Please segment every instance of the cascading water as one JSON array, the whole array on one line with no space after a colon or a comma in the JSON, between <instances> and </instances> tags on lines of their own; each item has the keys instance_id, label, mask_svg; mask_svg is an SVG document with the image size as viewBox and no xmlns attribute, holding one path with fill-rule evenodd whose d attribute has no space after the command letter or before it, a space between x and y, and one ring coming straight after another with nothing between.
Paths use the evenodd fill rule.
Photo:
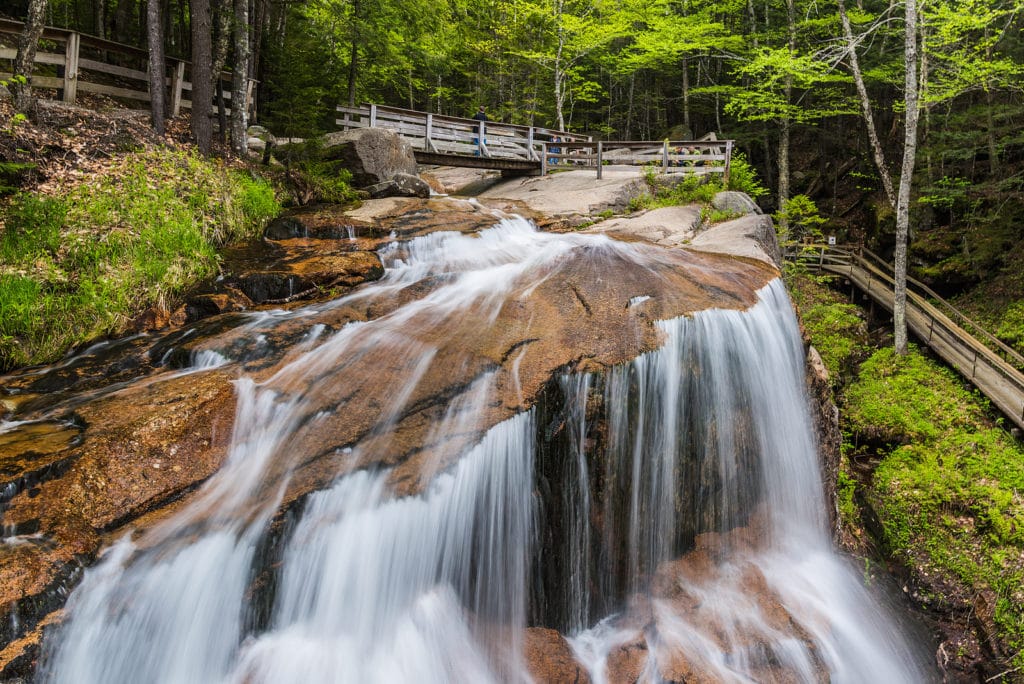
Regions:
<instances>
[{"instance_id":1,"label":"cascading water","mask_svg":"<svg viewBox=\"0 0 1024 684\"><path fill-rule=\"evenodd\" d=\"M605 375L582 373L562 378L569 448L556 455L567 477L548 490L559 520L538 517L537 447L545 441L534 410L521 411L489 427L498 386L519 389L521 350L511 349L513 378L485 366L421 435L432 451L418 463L420 488L404 495L395 488L397 467L384 456L397 448L392 429L423 401L419 385L442 365L471 366L439 341L468 320L494 326L502 307L516 306L544 283L559 278L559 264L571 254L629 260L634 269L650 269L653 250L593 236L545 234L515 218L475 237L441 232L385 249L387 277L323 309L382 306L383 314L327 334L315 316L301 310L281 318L309 318L305 340L269 378L237 380L238 404L231 457L188 508L138 537L115 544L72 594L65 623L45 644L39 679L57 682L530 682L522 644L526 625L540 621L530 567L552 556L547 602L559 604L556 621L595 681L607 681L608 654L636 633L627 606L648 595L652 617L639 625L650 646L641 679L660 682L685 664L704 681L762 681L781 671L794 681L915 681L923 676L904 658L905 646L828 544L815 448L803 392L801 346L789 302L778 280L760 292L761 301L746 312L714 310L661 322L664 345ZM337 412L368 423L359 441L336 449L347 474L278 515L290 481L311 455L302 451L324 417L312 398L333 392ZM399 378L382 388L363 380L346 387L346 372L362 364L386 364ZM720 539L704 563L676 562L683 553L708 546L711 535ZM651 297L627 292L621 308L640 311ZM548 523L558 525L558 548L537 543ZM196 360L225 368L228 348ZM594 427L595 397L604 411L603 430Z\"/></svg>"}]
</instances>

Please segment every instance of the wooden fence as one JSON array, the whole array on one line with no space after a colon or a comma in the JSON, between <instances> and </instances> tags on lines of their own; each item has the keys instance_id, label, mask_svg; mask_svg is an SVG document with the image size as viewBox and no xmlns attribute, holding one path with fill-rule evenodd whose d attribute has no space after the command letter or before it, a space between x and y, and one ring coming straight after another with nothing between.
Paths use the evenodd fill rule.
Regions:
<instances>
[{"instance_id":1,"label":"wooden fence","mask_svg":"<svg viewBox=\"0 0 1024 684\"><path fill-rule=\"evenodd\" d=\"M370 127L388 128L397 132L410 142L414 150L436 154L474 156L497 159L513 159L540 162L542 158L543 143L557 136L576 142L589 142L591 137L544 128L462 118L373 104L366 104L359 107L337 106L340 116L335 123L343 130Z\"/></svg>"},{"instance_id":2,"label":"wooden fence","mask_svg":"<svg viewBox=\"0 0 1024 684\"><path fill-rule=\"evenodd\" d=\"M595 168L599 179L605 165L657 165L663 172L720 173L728 178L733 140L715 140L714 133L698 141L595 141L589 136L547 128L461 118L374 104L365 104L358 107L338 106L336 123L341 130L376 127L394 130L410 142L419 159L430 159L440 163L458 164L458 158L471 158L475 167L482 160L492 160L496 169L509 162L530 163L543 175L552 170L583 167Z\"/></svg>"},{"instance_id":3,"label":"wooden fence","mask_svg":"<svg viewBox=\"0 0 1024 684\"><path fill-rule=\"evenodd\" d=\"M133 101L149 103L148 51L139 48L60 28L45 27L34 62L36 67L31 80L33 88L55 89L64 102L74 103L80 91ZM191 109L191 62L168 56L165 86L169 88L168 116L177 116L182 108ZM20 22L0 19L0 79L10 79L18 39L25 26ZM232 73L223 71L220 77L226 109L230 112ZM247 94L247 106L251 109L254 81L250 79Z\"/></svg>"}]
</instances>

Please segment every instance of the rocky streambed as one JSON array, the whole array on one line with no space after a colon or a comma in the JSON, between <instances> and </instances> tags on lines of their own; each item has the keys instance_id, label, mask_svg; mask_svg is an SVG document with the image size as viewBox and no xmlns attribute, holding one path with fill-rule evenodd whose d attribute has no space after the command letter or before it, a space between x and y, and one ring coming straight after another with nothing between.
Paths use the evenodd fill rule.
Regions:
<instances>
[{"instance_id":1,"label":"rocky streambed","mask_svg":"<svg viewBox=\"0 0 1024 684\"><path fill-rule=\"evenodd\" d=\"M779 275L772 222L754 213L716 226L703 226L694 208L682 207L601 222L577 231L584 218L621 203L632 179L594 189L575 174L496 185L479 200L398 198L372 201L355 210L327 207L293 213L269 226L265 240L229 253L223 279L175 312L150 311L131 338L97 344L53 367L27 370L2 379L4 416L0 428L0 502L4 537L0 550L0 679L32 676L44 634L61 621L64 601L87 567L118 539L130 534L143 548L166 538L151 532L186 509L194 534L222 514L206 505L203 485L223 467L238 436L238 378L303 395L287 445L253 483L252 504L232 508L233 519L257 519L260 501L277 501L263 544L273 547L288 526L288 515L350 472L383 472L394 497L425 496L436 478L493 428L532 408L549 442L567 434L571 413L550 398L565 375L600 377L663 345L669 332L659 323L709 309L744 311L758 304L758 292ZM653 593L631 597L614 639L603 641L609 681L636 681L654 662L647 653L659 649L660 677L669 681L698 681L714 668L653 639L665 604L701 619L700 599L673 578L689 576L695 584L708 577L717 549L750 546L760 535L763 513L746 513L736 529L696 524L679 543L692 551L671 564L647 568ZM450 267L389 282L383 261L400 268L416 263L415 238L480 235L513 212L556 230L602 234L629 247L609 249L594 241L537 243L536 273L527 284L510 281L511 294L501 301L452 306L450 289L465 242L453 243ZM548 599L531 599L521 648L528 668L537 681L588 681L578 645L569 648L565 602L551 597L562 581L533 570ZM813 641L767 586L760 565L747 564L731 587L754 594L771 632L790 630L807 643ZM814 478L829 487L837 444L834 418L824 391L815 405L824 466ZM537 496L558 480L562 461L540 459ZM626 601L633 583L622 580L595 602ZM813 655L812 678L827 680L827 655ZM546 532L552 545L568 544L568 533L555 526ZM442 296L428 315L406 304ZM786 666L768 659L760 667L782 678ZM276 580L257 572L252 593ZM361 337L332 351L348 330ZM486 378L488 400L480 405L481 379ZM323 343L323 354L302 356ZM595 484L595 496L614 496ZM594 518L595 531L611 527ZM459 415L458 406L481 406ZM607 432L594 427L596 443ZM178 529L176 545L189 537Z\"/></svg>"}]
</instances>

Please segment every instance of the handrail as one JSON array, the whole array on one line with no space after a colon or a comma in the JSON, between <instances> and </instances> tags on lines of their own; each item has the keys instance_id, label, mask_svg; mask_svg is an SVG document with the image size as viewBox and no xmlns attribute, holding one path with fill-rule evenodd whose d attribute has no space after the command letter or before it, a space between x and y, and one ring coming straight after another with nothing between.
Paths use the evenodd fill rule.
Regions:
<instances>
[{"instance_id":1,"label":"handrail","mask_svg":"<svg viewBox=\"0 0 1024 684\"><path fill-rule=\"evenodd\" d=\"M105 53L126 55L137 60L148 61L149 54L147 50L64 28L45 26L40 39L64 43L64 54L37 51L34 63L55 65L64 69L57 77L42 75L32 75L33 86L63 91L64 102L74 103L79 90L127 99L149 102L149 70L130 68L117 64L112 64L102 55L100 59L82 58L79 51L84 47ZM185 67L191 67L191 61L169 55L166 59L172 75L165 77L165 84L170 87L169 116L177 116L180 108L191 108L191 97L185 98L182 92L191 90L191 83L185 80ZM95 82L80 80L80 72L92 72L130 80L142 85L125 88L122 81ZM0 18L0 35L20 35L24 29L24 22ZM13 60L15 50L8 48L0 48L0 60ZM222 70L219 75L221 81L232 81L231 70ZM251 104L251 91L255 80L250 78L246 104ZM231 100L229 91L222 94L225 100ZM8 77L4 72L0 77Z\"/></svg>"},{"instance_id":2,"label":"handrail","mask_svg":"<svg viewBox=\"0 0 1024 684\"><path fill-rule=\"evenodd\" d=\"M970 373L961 368L964 375L986 393L1017 425L1024 427L1024 361L1023 356L1003 343L925 285L914 279L908 277L908 300L914 310L927 320L927 343L931 344L937 330L947 334L946 344L958 346L957 354L971 363ZM876 300L888 307L889 303L881 296L872 292L872 282L882 281L886 285L886 295L891 295L894 284L894 267L866 248L815 244L787 251L786 259L801 261L814 267L846 275ZM1013 386L1018 394L1017 404L1011 407L993 395L994 388L982 386L977 378L979 361ZM966 323L999 349L994 350L987 346L937 308L936 303L947 309L957 318ZM854 268L860 269L866 283L858 283ZM927 296L917 293L914 289L922 290ZM999 352L1010 358L1004 359Z\"/></svg>"},{"instance_id":3,"label":"handrail","mask_svg":"<svg viewBox=\"0 0 1024 684\"><path fill-rule=\"evenodd\" d=\"M480 166L481 161L492 160L496 163L537 164L541 175L546 175L550 168L580 165L596 169L598 180L602 177L603 165L612 162L635 165L641 163L660 164L667 173L671 168L684 167L692 173L722 173L728 181L733 140L716 140L714 133L694 141L594 141L592 137L560 130L494 121L483 121L368 103L355 107L337 105L335 109L343 118L336 118L336 124L344 130L369 127L383 127L392 129L411 142L418 156L423 159L448 158L434 163L450 163L453 157L475 157L471 166Z\"/></svg>"},{"instance_id":4,"label":"handrail","mask_svg":"<svg viewBox=\"0 0 1024 684\"><path fill-rule=\"evenodd\" d=\"M956 319L991 344L1008 357L1007 360L1016 365L1019 369L1024 370L1024 356L1000 340L925 284L911 276L907 276L907 283L924 293L929 300L942 306ZM864 255L877 266L884 270L886 280L894 284L895 271L891 264L865 247L856 247L854 253L859 252Z\"/></svg>"}]
</instances>

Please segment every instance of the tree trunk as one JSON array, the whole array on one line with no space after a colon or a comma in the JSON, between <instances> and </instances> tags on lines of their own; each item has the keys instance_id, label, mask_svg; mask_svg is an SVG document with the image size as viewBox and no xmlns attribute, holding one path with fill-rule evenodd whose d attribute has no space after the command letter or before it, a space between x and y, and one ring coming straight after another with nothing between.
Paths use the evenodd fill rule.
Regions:
<instances>
[{"instance_id":1,"label":"tree trunk","mask_svg":"<svg viewBox=\"0 0 1024 684\"><path fill-rule=\"evenodd\" d=\"M690 115L690 94L689 71L689 61L685 56L682 60L682 88L683 110L683 119L684 125L689 132L689 138L694 136L691 126Z\"/></svg>"},{"instance_id":2,"label":"tree trunk","mask_svg":"<svg viewBox=\"0 0 1024 684\"><path fill-rule=\"evenodd\" d=\"M860 67L850 21L846 12L844 0L838 0L839 11L847 44L851 70L860 101L862 111L875 164L880 176L887 200L892 208L896 208L896 198L890 173L880 141L878 137L870 102Z\"/></svg>"},{"instance_id":3,"label":"tree trunk","mask_svg":"<svg viewBox=\"0 0 1024 684\"><path fill-rule=\"evenodd\" d=\"M234 0L235 15L234 20L234 44L235 58L232 97L231 136L232 150L238 157L244 157L247 152L247 98L250 55L249 28L249 0Z\"/></svg>"},{"instance_id":4,"label":"tree trunk","mask_svg":"<svg viewBox=\"0 0 1024 684\"><path fill-rule=\"evenodd\" d=\"M211 11L213 21L215 37L213 44L213 57L211 70L216 98L219 140L223 143L227 142L228 126L223 84L220 78L226 64L232 36L232 20L234 11L232 0L214 0Z\"/></svg>"},{"instance_id":5,"label":"tree trunk","mask_svg":"<svg viewBox=\"0 0 1024 684\"><path fill-rule=\"evenodd\" d=\"M356 85L358 70L358 51L360 36L360 29L359 25L360 19L360 0L353 0L353 18L351 35L350 54L348 81L348 107L354 107L356 102Z\"/></svg>"},{"instance_id":6,"label":"tree trunk","mask_svg":"<svg viewBox=\"0 0 1024 684\"><path fill-rule=\"evenodd\" d=\"M904 151L896 209L896 223L894 309L894 339L896 352L901 355L906 354L908 347L908 336L906 318L906 284L908 264L909 207L912 178L916 159L917 131L919 114L918 103L917 9L916 0L906 0L905 17L905 114Z\"/></svg>"},{"instance_id":7,"label":"tree trunk","mask_svg":"<svg viewBox=\"0 0 1024 684\"><path fill-rule=\"evenodd\" d=\"M789 168L790 136L791 121L787 111L780 122L780 138L778 154L778 208L780 212L784 212L790 195L790 172ZM796 38L794 0L786 0L787 16L788 44L790 59L795 58ZM792 101L792 77L787 75L784 84L784 94L785 106L789 107ZM784 236L788 231L788 222L784 214L779 220L780 229Z\"/></svg>"},{"instance_id":8,"label":"tree trunk","mask_svg":"<svg viewBox=\"0 0 1024 684\"><path fill-rule=\"evenodd\" d=\"M166 88L165 84L166 64L163 42L163 31L161 7L161 0L147 0L147 35L149 54L149 63L148 68L152 123L155 131L159 134L163 134L165 129L166 107Z\"/></svg>"},{"instance_id":9,"label":"tree trunk","mask_svg":"<svg viewBox=\"0 0 1024 684\"><path fill-rule=\"evenodd\" d=\"M101 38L105 38L105 10L106 0L95 0L94 5L95 20L94 27L97 37Z\"/></svg>"},{"instance_id":10,"label":"tree trunk","mask_svg":"<svg viewBox=\"0 0 1024 684\"><path fill-rule=\"evenodd\" d=\"M31 81L34 68L34 60L39 40L43 31L47 0L30 0L24 29L20 37L13 68L13 76L10 87L15 100L15 108L20 112L27 113L33 103L31 92Z\"/></svg>"},{"instance_id":11,"label":"tree trunk","mask_svg":"<svg viewBox=\"0 0 1024 684\"><path fill-rule=\"evenodd\" d=\"M556 0L555 7L555 20L557 27L558 43L554 63L554 90L556 114L559 130L565 130L565 123L563 106L565 97L565 75L562 59L565 37L563 24L563 11L564 5L563 0Z\"/></svg>"},{"instance_id":12,"label":"tree trunk","mask_svg":"<svg viewBox=\"0 0 1024 684\"><path fill-rule=\"evenodd\" d=\"M192 84L192 131L197 145L201 153L208 154L211 146L212 134L211 108L213 99L212 64L212 46L210 0L191 0Z\"/></svg>"}]
</instances>

